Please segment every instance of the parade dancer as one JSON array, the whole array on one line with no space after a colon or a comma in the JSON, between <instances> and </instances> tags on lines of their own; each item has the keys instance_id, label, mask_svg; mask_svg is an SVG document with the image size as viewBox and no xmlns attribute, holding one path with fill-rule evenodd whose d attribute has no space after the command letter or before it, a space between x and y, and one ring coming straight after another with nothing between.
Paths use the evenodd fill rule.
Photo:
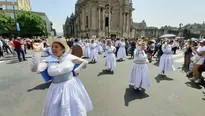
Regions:
<instances>
[{"instance_id":1,"label":"parade dancer","mask_svg":"<svg viewBox=\"0 0 205 116\"><path fill-rule=\"evenodd\" d=\"M130 75L129 80L130 83L134 84L134 89L139 90L146 89L151 86L150 81L149 70L147 64L149 61L148 62L148 57L146 53L145 52L146 47L145 43L139 43L137 48L136 49L134 53L134 63L132 68L131 71Z\"/></svg>"},{"instance_id":2,"label":"parade dancer","mask_svg":"<svg viewBox=\"0 0 205 116\"><path fill-rule=\"evenodd\" d=\"M108 69L106 70L113 73L114 71L113 70L116 66L116 58L114 52L115 54L116 49L113 45L112 47L112 43L111 40L108 40L107 43L106 53L105 51L106 55L106 63L105 63Z\"/></svg>"},{"instance_id":3,"label":"parade dancer","mask_svg":"<svg viewBox=\"0 0 205 116\"><path fill-rule=\"evenodd\" d=\"M98 51L97 47L98 49L96 42L95 44L94 40L91 40L91 42L90 49L91 47L90 52L90 59L92 60L91 63L96 63L98 56Z\"/></svg>"},{"instance_id":4,"label":"parade dancer","mask_svg":"<svg viewBox=\"0 0 205 116\"><path fill-rule=\"evenodd\" d=\"M124 58L126 58L126 53L125 44L126 46L124 39L122 39L119 44L120 47L119 48L117 53L117 57L119 61L123 61Z\"/></svg>"},{"instance_id":5,"label":"parade dancer","mask_svg":"<svg viewBox=\"0 0 205 116\"><path fill-rule=\"evenodd\" d=\"M84 56L85 58L89 58L90 57L90 53L91 49L90 48L90 44L89 40L85 40L85 46L84 44L85 47L84 52Z\"/></svg>"},{"instance_id":6,"label":"parade dancer","mask_svg":"<svg viewBox=\"0 0 205 116\"><path fill-rule=\"evenodd\" d=\"M83 49L81 45L82 45L82 43L80 44L78 39L75 39L73 45L71 54L80 58L83 56Z\"/></svg>"},{"instance_id":7,"label":"parade dancer","mask_svg":"<svg viewBox=\"0 0 205 116\"><path fill-rule=\"evenodd\" d=\"M39 72L43 70L41 69L46 69L47 74L52 78L52 83L49 88L48 91L44 108L42 115L43 116L87 116L87 112L91 111L93 108L90 98L87 93L82 83L79 78L75 77L78 75L80 69L81 69L86 66L88 62L78 57L74 56L69 53L69 48L67 44L65 39L61 38L56 38L58 39L53 39L50 44L52 49L52 55L51 55L44 60L45 61L39 64L35 62L37 62L41 59L36 59L35 56L38 55L37 52L39 53L42 44L34 44L34 49L36 52L33 57L33 61L31 67L32 70L36 69L37 66L37 72ZM74 64L80 64L77 68L73 70Z\"/></svg>"},{"instance_id":8,"label":"parade dancer","mask_svg":"<svg viewBox=\"0 0 205 116\"><path fill-rule=\"evenodd\" d=\"M99 39L97 42L97 45L98 53L101 54L103 53L102 43Z\"/></svg>"},{"instance_id":9,"label":"parade dancer","mask_svg":"<svg viewBox=\"0 0 205 116\"><path fill-rule=\"evenodd\" d=\"M165 40L165 42L162 46L163 55L160 57L160 61L159 66L160 69L162 74L163 74L164 76L165 72L169 71L173 71L175 70L174 66L174 62L172 54L173 54L172 51L172 47L173 41Z\"/></svg>"}]
</instances>

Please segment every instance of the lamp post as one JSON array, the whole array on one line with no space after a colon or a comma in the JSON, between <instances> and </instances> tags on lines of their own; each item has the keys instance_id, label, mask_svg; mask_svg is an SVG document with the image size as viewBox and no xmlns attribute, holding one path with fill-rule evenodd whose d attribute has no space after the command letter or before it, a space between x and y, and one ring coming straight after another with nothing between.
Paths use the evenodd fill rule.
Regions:
<instances>
[{"instance_id":1,"label":"lamp post","mask_svg":"<svg viewBox=\"0 0 205 116\"><path fill-rule=\"evenodd\" d=\"M17 26L17 22L15 9L15 3L13 2L12 1L13 7L14 18L15 22L16 32L18 34Z\"/></svg>"}]
</instances>

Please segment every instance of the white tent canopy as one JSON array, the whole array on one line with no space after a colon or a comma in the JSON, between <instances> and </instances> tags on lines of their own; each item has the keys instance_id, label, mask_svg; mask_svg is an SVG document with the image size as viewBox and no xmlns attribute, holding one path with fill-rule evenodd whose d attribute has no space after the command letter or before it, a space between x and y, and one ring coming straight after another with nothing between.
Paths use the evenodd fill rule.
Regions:
<instances>
[{"instance_id":1,"label":"white tent canopy","mask_svg":"<svg viewBox=\"0 0 205 116\"><path fill-rule=\"evenodd\" d=\"M184 39L184 37L177 37L174 39Z\"/></svg>"},{"instance_id":2,"label":"white tent canopy","mask_svg":"<svg viewBox=\"0 0 205 116\"><path fill-rule=\"evenodd\" d=\"M175 38L177 36L173 34L165 34L159 37L162 38Z\"/></svg>"}]
</instances>

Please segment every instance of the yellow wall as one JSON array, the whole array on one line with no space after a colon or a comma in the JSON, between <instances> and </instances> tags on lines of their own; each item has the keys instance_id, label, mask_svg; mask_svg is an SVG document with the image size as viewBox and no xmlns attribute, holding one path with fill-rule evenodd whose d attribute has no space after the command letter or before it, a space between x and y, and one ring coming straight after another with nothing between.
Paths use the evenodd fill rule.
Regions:
<instances>
[{"instance_id":1,"label":"yellow wall","mask_svg":"<svg viewBox=\"0 0 205 116\"><path fill-rule=\"evenodd\" d=\"M26 10L31 11L30 0L19 0L18 5L19 9L22 10Z\"/></svg>"}]
</instances>

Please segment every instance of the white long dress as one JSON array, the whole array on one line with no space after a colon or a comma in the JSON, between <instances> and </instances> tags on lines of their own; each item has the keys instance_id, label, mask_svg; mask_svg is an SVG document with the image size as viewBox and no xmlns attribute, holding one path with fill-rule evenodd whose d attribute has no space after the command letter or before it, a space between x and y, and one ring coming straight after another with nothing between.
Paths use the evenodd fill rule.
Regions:
<instances>
[{"instance_id":1,"label":"white long dress","mask_svg":"<svg viewBox=\"0 0 205 116\"><path fill-rule=\"evenodd\" d=\"M97 42L98 52L98 53L102 53L103 52L102 43L101 42Z\"/></svg>"},{"instance_id":2,"label":"white long dress","mask_svg":"<svg viewBox=\"0 0 205 116\"><path fill-rule=\"evenodd\" d=\"M47 62L48 66L47 70L49 75L54 78L55 77L69 76L69 79L66 81L58 83L52 83L49 88L48 91L43 111L42 116L87 116L87 112L91 111L93 108L91 100L82 83L79 78L75 77L72 72L74 66L73 62L70 61L77 58L76 57L70 54L65 54L62 61L57 60L57 58L52 56L47 57L44 61L52 63L48 63ZM54 62L58 61L58 63Z\"/></svg>"},{"instance_id":3,"label":"white long dress","mask_svg":"<svg viewBox=\"0 0 205 116\"><path fill-rule=\"evenodd\" d=\"M90 43L85 43L84 55L85 56L83 57L90 58L90 51L91 53Z\"/></svg>"},{"instance_id":4,"label":"white long dress","mask_svg":"<svg viewBox=\"0 0 205 116\"><path fill-rule=\"evenodd\" d=\"M134 57L134 63L130 73L129 80L130 83L134 84L134 87L137 88L142 87L140 88L147 89L149 86L150 88L151 83L150 82L150 78L148 66L147 67L148 59L147 54L143 51L139 50L135 50L134 53L135 54Z\"/></svg>"},{"instance_id":5,"label":"white long dress","mask_svg":"<svg viewBox=\"0 0 205 116\"><path fill-rule=\"evenodd\" d=\"M106 64L107 68L113 70L116 66L116 58L114 53L116 49L115 48L114 46L107 46L106 51Z\"/></svg>"},{"instance_id":6,"label":"white long dress","mask_svg":"<svg viewBox=\"0 0 205 116\"><path fill-rule=\"evenodd\" d=\"M117 53L117 57L118 59L122 59L126 58L126 53L125 44L126 46L125 42L120 42L119 44L120 46Z\"/></svg>"},{"instance_id":7,"label":"white long dress","mask_svg":"<svg viewBox=\"0 0 205 116\"><path fill-rule=\"evenodd\" d=\"M163 45L162 46L163 55L160 57L160 61L159 65L160 71L164 71L165 72L170 71L174 71L175 70L174 66L174 62L172 54L172 46L170 45L165 44Z\"/></svg>"},{"instance_id":8,"label":"white long dress","mask_svg":"<svg viewBox=\"0 0 205 116\"><path fill-rule=\"evenodd\" d=\"M97 60L98 56L98 48L96 43L91 43L90 48L90 59L94 59Z\"/></svg>"}]
</instances>

